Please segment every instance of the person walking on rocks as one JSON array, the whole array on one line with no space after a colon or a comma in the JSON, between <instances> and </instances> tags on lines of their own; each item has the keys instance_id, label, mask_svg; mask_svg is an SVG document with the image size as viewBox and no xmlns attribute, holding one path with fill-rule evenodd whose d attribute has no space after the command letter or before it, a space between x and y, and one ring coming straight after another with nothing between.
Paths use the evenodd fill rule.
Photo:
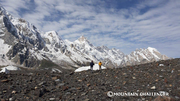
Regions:
<instances>
[{"instance_id":1,"label":"person walking on rocks","mask_svg":"<svg viewBox=\"0 0 180 101\"><path fill-rule=\"evenodd\" d=\"M95 62L91 61L90 66L91 70L93 70L93 67L94 63Z\"/></svg>"},{"instance_id":2,"label":"person walking on rocks","mask_svg":"<svg viewBox=\"0 0 180 101\"><path fill-rule=\"evenodd\" d=\"M99 70L101 70L101 68L102 62L100 60L99 65Z\"/></svg>"}]
</instances>

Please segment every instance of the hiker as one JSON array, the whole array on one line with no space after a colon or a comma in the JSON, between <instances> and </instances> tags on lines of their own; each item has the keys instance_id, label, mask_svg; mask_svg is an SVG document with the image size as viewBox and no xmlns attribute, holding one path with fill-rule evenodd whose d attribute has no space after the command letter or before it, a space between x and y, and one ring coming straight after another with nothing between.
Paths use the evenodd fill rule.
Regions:
<instances>
[{"instance_id":1,"label":"hiker","mask_svg":"<svg viewBox=\"0 0 180 101\"><path fill-rule=\"evenodd\" d=\"M5 55L3 54L2 58L5 59Z\"/></svg>"},{"instance_id":2,"label":"hiker","mask_svg":"<svg viewBox=\"0 0 180 101\"><path fill-rule=\"evenodd\" d=\"M99 70L101 70L101 68L102 62L100 60L99 65Z\"/></svg>"},{"instance_id":3,"label":"hiker","mask_svg":"<svg viewBox=\"0 0 180 101\"><path fill-rule=\"evenodd\" d=\"M94 63L95 62L91 61L90 66L91 70L93 70L93 67Z\"/></svg>"}]
</instances>

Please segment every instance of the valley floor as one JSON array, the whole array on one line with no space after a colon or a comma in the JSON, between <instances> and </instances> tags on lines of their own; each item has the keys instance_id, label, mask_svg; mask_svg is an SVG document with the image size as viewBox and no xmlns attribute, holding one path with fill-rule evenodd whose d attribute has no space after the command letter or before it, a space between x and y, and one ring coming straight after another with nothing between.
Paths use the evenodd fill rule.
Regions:
<instances>
[{"instance_id":1,"label":"valley floor","mask_svg":"<svg viewBox=\"0 0 180 101\"><path fill-rule=\"evenodd\" d=\"M65 71L62 73L53 73L47 70L29 70L24 72L23 70L19 71L12 72L9 74L0 73L0 97L1 101L7 101L5 100L16 101L60 101L58 100L65 101L124 101L150 101L156 99L163 99L157 96L165 95L168 96L163 98L167 99L170 98L176 100L180 100L180 59L173 59L171 60L161 61L140 65L115 69L106 69L99 71L100 70L94 71L85 71L81 72Z\"/></svg>"}]
</instances>

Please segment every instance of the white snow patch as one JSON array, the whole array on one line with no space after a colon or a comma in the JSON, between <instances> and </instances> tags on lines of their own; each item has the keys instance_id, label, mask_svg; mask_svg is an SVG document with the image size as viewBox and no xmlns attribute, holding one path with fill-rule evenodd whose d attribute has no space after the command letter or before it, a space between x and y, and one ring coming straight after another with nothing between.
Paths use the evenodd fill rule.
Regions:
<instances>
[{"instance_id":1,"label":"white snow patch","mask_svg":"<svg viewBox=\"0 0 180 101\"><path fill-rule=\"evenodd\" d=\"M56 68L52 68L52 72L56 72L61 73L63 72L61 71L60 70Z\"/></svg>"},{"instance_id":2,"label":"white snow patch","mask_svg":"<svg viewBox=\"0 0 180 101\"><path fill-rule=\"evenodd\" d=\"M9 66L1 68L2 70L1 69L0 73L5 72L6 74L10 72L9 71L21 70L20 69L20 68L13 66Z\"/></svg>"},{"instance_id":3,"label":"white snow patch","mask_svg":"<svg viewBox=\"0 0 180 101\"><path fill-rule=\"evenodd\" d=\"M10 73L9 70L8 70L5 68L3 68L0 72L1 73L9 74Z\"/></svg>"},{"instance_id":4,"label":"white snow patch","mask_svg":"<svg viewBox=\"0 0 180 101\"><path fill-rule=\"evenodd\" d=\"M5 58L2 58L1 54L0 57L0 66L2 66L13 65L14 63L9 60L7 60L5 56Z\"/></svg>"},{"instance_id":5,"label":"white snow patch","mask_svg":"<svg viewBox=\"0 0 180 101\"><path fill-rule=\"evenodd\" d=\"M5 68L9 70L20 70L20 68L13 66L9 66L5 67L2 68Z\"/></svg>"},{"instance_id":6,"label":"white snow patch","mask_svg":"<svg viewBox=\"0 0 180 101\"><path fill-rule=\"evenodd\" d=\"M6 54L9 50L10 49L9 45L5 44L4 45L4 40L0 39L0 54Z\"/></svg>"},{"instance_id":7,"label":"white snow patch","mask_svg":"<svg viewBox=\"0 0 180 101\"><path fill-rule=\"evenodd\" d=\"M164 64L159 64L159 66L164 66Z\"/></svg>"},{"instance_id":8,"label":"white snow patch","mask_svg":"<svg viewBox=\"0 0 180 101\"><path fill-rule=\"evenodd\" d=\"M75 72L79 72L89 70L90 68L90 66L84 66L86 67L81 67L75 70ZM99 66L100 65L96 64L93 66L93 70L99 70ZM102 66L101 65L101 69L106 69L106 67Z\"/></svg>"},{"instance_id":9,"label":"white snow patch","mask_svg":"<svg viewBox=\"0 0 180 101\"><path fill-rule=\"evenodd\" d=\"M70 41L66 39L65 38L64 42L69 45L73 44L74 43Z\"/></svg>"}]
</instances>

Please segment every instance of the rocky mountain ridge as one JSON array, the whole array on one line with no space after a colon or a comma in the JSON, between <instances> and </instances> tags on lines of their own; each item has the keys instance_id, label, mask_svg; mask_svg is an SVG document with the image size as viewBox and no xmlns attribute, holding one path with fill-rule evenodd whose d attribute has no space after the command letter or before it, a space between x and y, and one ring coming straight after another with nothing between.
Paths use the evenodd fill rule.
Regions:
<instances>
[{"instance_id":1,"label":"rocky mountain ridge","mask_svg":"<svg viewBox=\"0 0 180 101\"><path fill-rule=\"evenodd\" d=\"M11 62L17 65L20 65L26 67L39 67L42 65L42 61L46 60L52 63L67 69L79 68L80 66L87 65L92 59L96 64L98 61L102 61L104 66L111 68L124 67L122 66L134 65L151 62L156 61L169 59L167 56L163 55L155 49L150 47L147 49L143 49L137 50L128 55L126 55L118 49L110 49L106 46L102 46L98 47L94 46L83 36L73 42L66 40L62 40L59 36L57 32L51 31L44 33L40 31L33 25L23 19L19 18L15 18L11 15L0 5L0 53L1 57L0 61L3 65L7 65Z\"/></svg>"}]
</instances>

